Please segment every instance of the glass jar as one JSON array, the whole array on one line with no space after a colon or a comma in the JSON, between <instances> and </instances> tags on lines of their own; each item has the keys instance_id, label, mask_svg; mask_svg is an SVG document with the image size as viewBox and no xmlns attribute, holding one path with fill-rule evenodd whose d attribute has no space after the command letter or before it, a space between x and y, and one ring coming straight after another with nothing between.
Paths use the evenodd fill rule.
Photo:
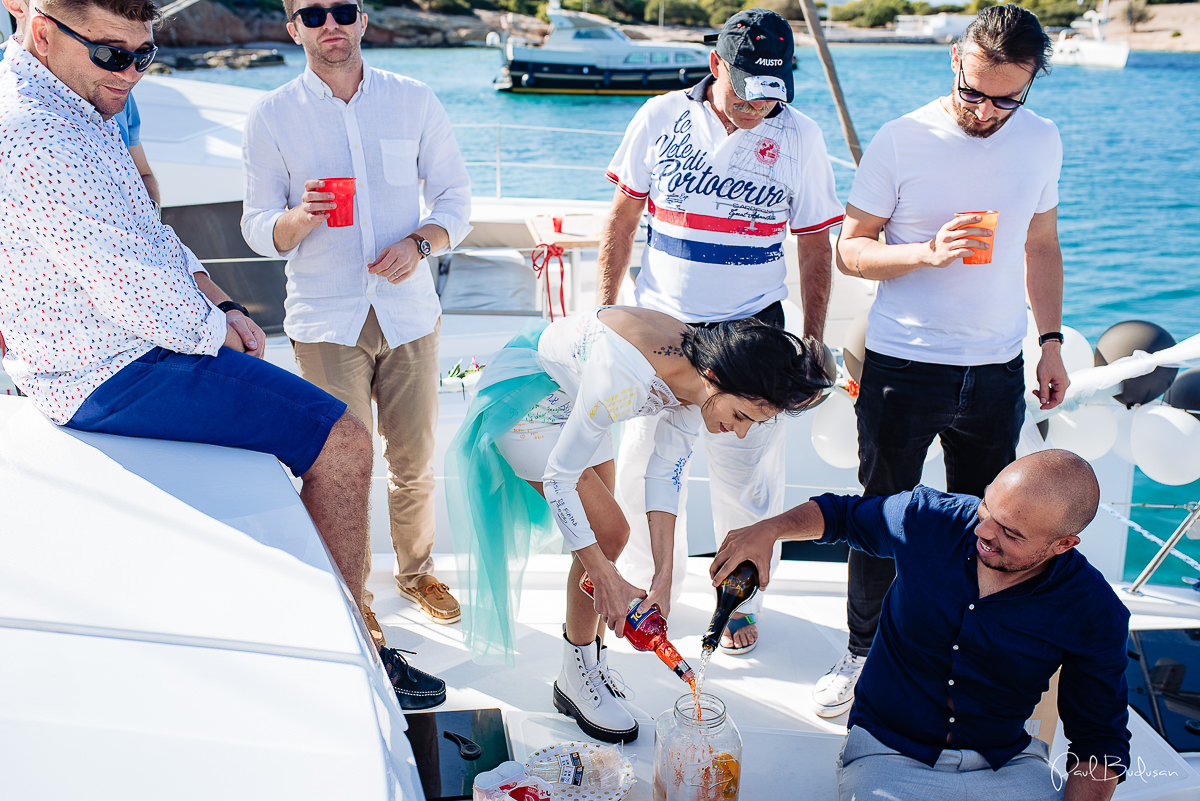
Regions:
<instances>
[{"instance_id":1,"label":"glass jar","mask_svg":"<svg viewBox=\"0 0 1200 801\"><path fill-rule=\"evenodd\" d=\"M731 718L727 715L724 703L714 695L702 693L696 699L691 693L680 696L671 713L665 712L658 717L655 732L654 778L654 801L736 801L739 795L742 743L739 731Z\"/></svg>"}]
</instances>

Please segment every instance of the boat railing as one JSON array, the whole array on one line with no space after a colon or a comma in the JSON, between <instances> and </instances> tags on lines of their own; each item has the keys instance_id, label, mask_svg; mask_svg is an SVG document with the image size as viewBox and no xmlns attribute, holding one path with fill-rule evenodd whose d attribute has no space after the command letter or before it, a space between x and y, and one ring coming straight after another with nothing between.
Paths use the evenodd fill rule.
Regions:
<instances>
[{"instance_id":1,"label":"boat railing","mask_svg":"<svg viewBox=\"0 0 1200 801\"><path fill-rule=\"evenodd\" d=\"M1200 521L1200 502L1194 501L1182 504L1131 503L1127 505L1159 509L1186 509L1187 514L1170 537L1164 541L1152 534L1132 520L1115 511L1112 504L1105 504L1104 508L1112 515L1128 525L1130 529L1136 531L1149 540L1160 546L1156 553L1126 591L1133 595L1140 595L1142 586L1147 583L1169 555L1173 555L1194 569L1200 572L1200 563L1176 548L1179 542L1191 532L1196 523ZM1200 590L1200 582L1184 580Z\"/></svg>"},{"instance_id":2,"label":"boat railing","mask_svg":"<svg viewBox=\"0 0 1200 801\"><path fill-rule=\"evenodd\" d=\"M625 131L610 131L504 123L459 123L452 126L459 130L494 130L494 139L491 140L495 158L484 159L471 157L482 152L482 143L460 138L459 145L464 154L466 167L489 167L493 169L495 178L494 197L504 197L503 170L507 168L546 171L587 172L603 176L608 160L616 149L616 144L593 150L598 162L579 163L580 149L571 151L576 160L570 163L544 161L539 159L511 159L505 157L506 135L521 133L528 149L540 155L546 152L548 148L538 147L528 148L528 140L531 134L538 136L546 134L561 141L561 135L601 137L620 140ZM572 140L572 144L578 144L577 140ZM536 193L540 196L546 193Z\"/></svg>"},{"instance_id":3,"label":"boat railing","mask_svg":"<svg viewBox=\"0 0 1200 801\"><path fill-rule=\"evenodd\" d=\"M611 131L504 123L458 123L451 126L457 130L494 131L494 138L489 138L486 145L482 140L459 137L459 146L464 155L464 162L468 168L491 168L494 175L494 196L498 198L506 196L521 197L520 192L505 194L503 170L512 169L575 173L591 173L602 178L618 143L610 141L624 137L624 131ZM562 141L562 135L606 138L606 145L590 148L594 161L587 160L589 148L581 147L578 139L573 139L572 161L568 163L531 158L525 159L506 154L506 147L518 148L522 144L525 150L540 156L555 147L552 140ZM853 171L857 168L853 161L831 155L829 159L835 167ZM540 138L541 134L548 134L546 147L529 145L530 134ZM530 196L564 196L572 193L537 191ZM486 146L494 154L489 158L481 157Z\"/></svg>"}]
</instances>

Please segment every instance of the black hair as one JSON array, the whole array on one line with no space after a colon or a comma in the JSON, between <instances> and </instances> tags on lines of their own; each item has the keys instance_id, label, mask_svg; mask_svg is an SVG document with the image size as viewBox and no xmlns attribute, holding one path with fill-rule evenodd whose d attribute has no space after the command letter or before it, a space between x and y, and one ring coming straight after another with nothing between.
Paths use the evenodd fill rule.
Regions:
<instances>
[{"instance_id":1,"label":"black hair","mask_svg":"<svg viewBox=\"0 0 1200 801\"><path fill-rule=\"evenodd\" d=\"M816 403L821 398L821 392L832 384L824 369L822 346L810 337L802 339L778 327L750 318L701 327L690 326L683 336L682 349L687 359L719 392L766 403L788 414L798 414Z\"/></svg>"},{"instance_id":2,"label":"black hair","mask_svg":"<svg viewBox=\"0 0 1200 801\"><path fill-rule=\"evenodd\" d=\"M1032 66L1034 75L1040 72L1049 74L1049 61L1053 51L1053 44L1034 13L1020 6L1013 4L1002 4L981 10L959 39L959 56L965 45L970 44L976 48L979 56L991 64L1019 64Z\"/></svg>"}]
</instances>

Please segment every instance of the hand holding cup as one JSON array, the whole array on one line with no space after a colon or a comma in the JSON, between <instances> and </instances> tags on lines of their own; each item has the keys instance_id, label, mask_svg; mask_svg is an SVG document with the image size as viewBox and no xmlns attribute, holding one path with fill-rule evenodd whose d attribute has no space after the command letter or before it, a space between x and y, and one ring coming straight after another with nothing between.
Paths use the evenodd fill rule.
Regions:
<instances>
[{"instance_id":1,"label":"hand holding cup","mask_svg":"<svg viewBox=\"0 0 1200 801\"><path fill-rule=\"evenodd\" d=\"M990 264L992 259L992 249L998 217L998 211L979 211L975 212L962 212L956 213L956 219L967 218L971 220L970 237L972 241L968 245L972 250L972 254L963 257L963 264Z\"/></svg>"}]
</instances>

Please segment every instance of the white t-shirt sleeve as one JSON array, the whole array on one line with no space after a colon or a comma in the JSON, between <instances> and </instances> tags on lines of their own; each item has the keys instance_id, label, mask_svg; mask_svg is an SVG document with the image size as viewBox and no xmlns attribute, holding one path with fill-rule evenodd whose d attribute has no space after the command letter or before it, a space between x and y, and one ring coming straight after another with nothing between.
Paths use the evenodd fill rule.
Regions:
<instances>
[{"instance_id":1,"label":"white t-shirt sleeve","mask_svg":"<svg viewBox=\"0 0 1200 801\"><path fill-rule=\"evenodd\" d=\"M639 365L613 351L611 339L618 335L606 334L593 341L583 365L578 392L558 440L548 459L543 484L544 495L558 524L568 548L574 552L597 541L578 494L578 480L615 422L632 417L645 405L649 392L648 365Z\"/></svg>"},{"instance_id":2,"label":"white t-shirt sleeve","mask_svg":"<svg viewBox=\"0 0 1200 801\"><path fill-rule=\"evenodd\" d=\"M863 155L855 175L848 203L868 214L886 219L891 219L898 203L897 175L895 168L895 152L891 125L885 125L873 138Z\"/></svg>"},{"instance_id":3,"label":"white t-shirt sleeve","mask_svg":"<svg viewBox=\"0 0 1200 801\"><path fill-rule=\"evenodd\" d=\"M1047 119L1046 123L1052 130L1052 138L1053 154L1051 162L1052 166L1047 183L1044 188L1035 207L1035 213L1040 214L1057 207L1059 202L1058 185L1060 177L1063 155L1063 149L1060 135L1056 125Z\"/></svg>"},{"instance_id":4,"label":"white t-shirt sleeve","mask_svg":"<svg viewBox=\"0 0 1200 801\"><path fill-rule=\"evenodd\" d=\"M797 185L800 189L793 197L789 223L792 234L801 235L815 233L830 228L842 220L843 208L836 194L834 174L820 128L813 122L805 118L802 125L798 126L801 142L799 165L802 177Z\"/></svg>"},{"instance_id":5,"label":"white t-shirt sleeve","mask_svg":"<svg viewBox=\"0 0 1200 801\"><path fill-rule=\"evenodd\" d=\"M648 462L645 480L645 511L662 511L677 515L683 473L698 437L701 420L700 409L695 406L670 408L656 417L653 435L654 450Z\"/></svg>"},{"instance_id":6,"label":"white t-shirt sleeve","mask_svg":"<svg viewBox=\"0 0 1200 801\"><path fill-rule=\"evenodd\" d=\"M652 101L643 105L637 112L627 127L625 134L607 169L606 177L626 194L641 199L649 194L652 162L651 151L650 107L654 105Z\"/></svg>"}]
</instances>

